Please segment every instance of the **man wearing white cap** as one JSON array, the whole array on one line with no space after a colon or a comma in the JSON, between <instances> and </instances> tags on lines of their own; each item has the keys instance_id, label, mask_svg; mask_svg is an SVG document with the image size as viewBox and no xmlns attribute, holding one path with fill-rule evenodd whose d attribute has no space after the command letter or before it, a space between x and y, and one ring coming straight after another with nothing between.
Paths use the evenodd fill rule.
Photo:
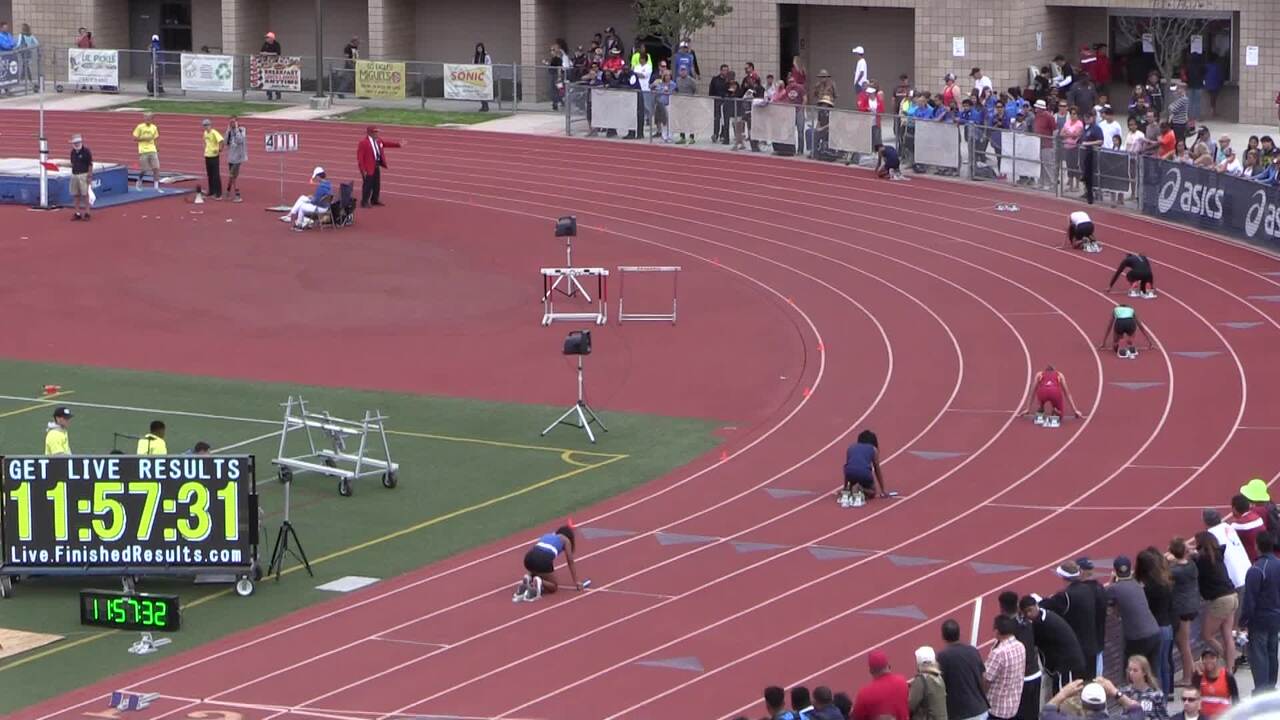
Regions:
<instances>
[{"instance_id":1,"label":"man wearing white cap","mask_svg":"<svg viewBox=\"0 0 1280 720\"><path fill-rule=\"evenodd\" d=\"M72 148L70 155L71 173L70 192L73 198L73 206L74 210L73 221L90 220L90 201L89 196L92 180L93 160L91 151L83 144L82 135L76 134L70 140Z\"/></svg>"},{"instance_id":2,"label":"man wearing white cap","mask_svg":"<svg viewBox=\"0 0 1280 720\"><path fill-rule=\"evenodd\" d=\"M908 681L908 708L912 717L938 718L947 716L947 693L933 647L923 646L915 651L917 674Z\"/></svg>"},{"instance_id":3,"label":"man wearing white cap","mask_svg":"<svg viewBox=\"0 0 1280 720\"><path fill-rule=\"evenodd\" d=\"M858 57L855 68L853 84L856 92L862 92L866 87L869 81L869 72L864 50L862 46L853 47L852 53Z\"/></svg>"},{"instance_id":4,"label":"man wearing white cap","mask_svg":"<svg viewBox=\"0 0 1280 720\"><path fill-rule=\"evenodd\" d=\"M1120 717L1130 720L1140 720L1146 716L1141 705L1136 701L1119 693L1110 680L1100 677L1095 681L1087 684L1082 680L1076 680L1063 687L1042 709L1041 716L1042 720L1076 720L1082 716L1086 720L1103 720L1109 718L1107 707L1108 698L1113 699L1123 708L1123 713ZM1063 706L1078 695L1083 711L1083 715L1065 712Z\"/></svg>"},{"instance_id":5,"label":"man wearing white cap","mask_svg":"<svg viewBox=\"0 0 1280 720\"><path fill-rule=\"evenodd\" d=\"M302 195L296 200L289 213L281 217L282 221L291 222L295 229L304 229L310 225L312 221L310 217L328 205L332 195L332 184L327 180L324 168L317 166L313 171L310 181L317 184L313 196Z\"/></svg>"}]
</instances>

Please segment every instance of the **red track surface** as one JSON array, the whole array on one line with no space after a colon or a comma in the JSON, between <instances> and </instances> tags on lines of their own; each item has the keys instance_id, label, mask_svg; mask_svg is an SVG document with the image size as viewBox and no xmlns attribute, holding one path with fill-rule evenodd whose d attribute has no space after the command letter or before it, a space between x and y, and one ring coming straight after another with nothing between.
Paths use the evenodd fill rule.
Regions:
<instances>
[{"instance_id":1,"label":"red track surface","mask_svg":"<svg viewBox=\"0 0 1280 720\"><path fill-rule=\"evenodd\" d=\"M385 208L361 213L357 230L295 235L254 207L210 204L196 217L178 199L102 212L93 237L69 237L66 215L23 215L21 232L39 243L6 243L20 271L0 296L16 312L48 305L45 260L53 247L69 293L54 322L12 331L24 357L561 403L565 370L549 352L561 333L536 327L535 268L555 263L549 220L575 212L584 231L575 259L582 264L683 264L682 324L604 328L592 359L597 407L710 416L736 423L724 463L713 457L579 515L583 526L635 532L586 544L581 566L599 589L513 605L508 596L526 538L512 538L19 713L22 718L71 718L100 709L104 692L125 687L163 695L143 719L225 710L251 718L375 718L387 715L552 718L718 717L759 710L760 687L806 683L854 689L865 679L864 653L885 646L897 668L910 668L912 648L935 641L943 617L968 618L974 597L1056 587L1045 568L1081 553L1110 558L1197 528L1200 506L1221 504L1249 476L1275 477L1280 383L1272 360L1280 330L1277 259L1205 236L1098 209L1104 253L1094 257L1059 250L1067 203L1019 195L1020 214L994 213L995 187L938 182L886 183L843 167L624 144L516 137L475 132L412 130L410 147L389 153ZM1114 298L1100 292L1124 249L1144 250L1155 260L1161 297L1138 306L1161 347L1130 363L1093 350ZM905 497L844 511L831 501L845 444L868 425L881 437L888 483ZM1014 418L1032 373L1050 362L1065 371L1089 418L1050 432ZM359 127L297 123L305 150L292 175L317 162L349 177ZM197 171L198 118L162 118L162 161ZM126 118L101 113L87 139L99 158L131 159ZM336 327L363 345L304 361L276 349ZM113 346L121 327L101 327L102 312L128 318L144 303L157 313L126 333L137 341ZM273 161L255 152L248 167L253 191L275 198ZM34 116L10 112L1 154L18 154L14 140ZM51 138L85 130L84 113L54 118ZM696 657L702 671L640 665L638 661ZM663 544L656 532L710 536L709 543ZM485 348L476 354L439 349L447 335ZM189 314L200 307L201 346L193 344ZM815 546L863 550L818 560ZM222 356L207 352L209 336L237 350ZM764 488L811 491L775 499ZM919 611L889 615L867 612L909 606ZM929 461L910 451L957 453ZM1160 383L1135 391L1114 382ZM970 562L1010 566L977 572Z\"/></svg>"}]
</instances>

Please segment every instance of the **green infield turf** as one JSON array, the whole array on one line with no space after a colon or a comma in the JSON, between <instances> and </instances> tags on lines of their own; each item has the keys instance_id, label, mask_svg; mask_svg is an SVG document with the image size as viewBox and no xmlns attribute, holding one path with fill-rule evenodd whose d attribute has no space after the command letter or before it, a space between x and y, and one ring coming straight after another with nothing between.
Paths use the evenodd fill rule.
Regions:
<instances>
[{"instance_id":1,"label":"green infield turf","mask_svg":"<svg viewBox=\"0 0 1280 720\"><path fill-rule=\"evenodd\" d=\"M230 101L173 100L153 99L140 99L128 101L115 108L137 108L149 110L159 113L198 115L220 117L235 115L241 116L284 109L291 106L287 104Z\"/></svg>"},{"instance_id":2,"label":"green infield turf","mask_svg":"<svg viewBox=\"0 0 1280 720\"><path fill-rule=\"evenodd\" d=\"M62 640L0 661L0 715L339 595L315 587L346 575L386 579L511 533L549 525L575 510L660 476L714 447L716 422L604 412L610 431L593 447L579 429L561 427L544 438L538 434L563 408L237 381L156 373L0 361L0 454L41 454L45 427L57 403L73 408L70 440L73 453L133 452L135 441L117 435L142 435L153 418L166 422L170 453L183 452L202 439L217 449L256 456L264 523L260 559L267 566L283 510L283 493L270 462L277 454L285 398L302 394L313 411L327 411L338 417L361 418L367 409L387 413L393 460L401 465L398 487L386 490L375 476L356 481L352 498L340 497L333 479L305 473L294 477L290 517L316 573L313 579L290 557L281 581L263 579L252 598L237 597L228 585L195 585L188 579L144 579L139 590L181 595L184 629L171 635L174 643L147 657L127 653L138 634L79 626L76 593L83 588L119 589L118 578L36 578L17 583L14 597L0 601L0 627L63 636ZM304 453L306 440L291 432L289 454ZM60 385L63 393L53 398L41 395L45 385Z\"/></svg>"},{"instance_id":3,"label":"green infield turf","mask_svg":"<svg viewBox=\"0 0 1280 720\"><path fill-rule=\"evenodd\" d=\"M390 125L413 126L435 126L451 124L464 125L476 124L506 117L511 113L466 111L441 111L417 109L383 108L372 107L360 109L332 118L337 121L365 124L374 123Z\"/></svg>"}]
</instances>

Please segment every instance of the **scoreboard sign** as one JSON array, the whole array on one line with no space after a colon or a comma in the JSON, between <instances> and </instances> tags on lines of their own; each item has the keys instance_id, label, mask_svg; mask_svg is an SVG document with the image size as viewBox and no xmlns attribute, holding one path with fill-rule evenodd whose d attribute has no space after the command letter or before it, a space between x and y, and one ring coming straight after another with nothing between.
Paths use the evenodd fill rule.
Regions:
<instances>
[{"instance_id":1,"label":"scoreboard sign","mask_svg":"<svg viewBox=\"0 0 1280 720\"><path fill-rule=\"evenodd\" d=\"M0 574L22 571L97 573L184 574L213 569L239 569L254 566L258 539L256 482L253 456L140 456L106 455L102 456L11 456L0 459L0 497L4 501L0 518Z\"/></svg>"},{"instance_id":2,"label":"scoreboard sign","mask_svg":"<svg viewBox=\"0 0 1280 720\"><path fill-rule=\"evenodd\" d=\"M298 152L299 148L299 136L297 132L285 132L270 132L264 135L265 143L265 152L270 153Z\"/></svg>"}]
</instances>

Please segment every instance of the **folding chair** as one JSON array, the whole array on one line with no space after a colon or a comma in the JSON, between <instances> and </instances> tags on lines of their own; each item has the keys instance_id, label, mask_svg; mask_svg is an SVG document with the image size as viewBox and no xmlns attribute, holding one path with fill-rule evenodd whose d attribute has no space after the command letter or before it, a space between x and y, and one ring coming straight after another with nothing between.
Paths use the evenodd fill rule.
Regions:
<instances>
[{"instance_id":1,"label":"folding chair","mask_svg":"<svg viewBox=\"0 0 1280 720\"><path fill-rule=\"evenodd\" d=\"M322 229L326 223L332 224L332 216L331 209L333 205L333 197L331 194L325 196L320 204L314 212L306 214L305 217L313 221L314 225L317 229Z\"/></svg>"},{"instance_id":2,"label":"folding chair","mask_svg":"<svg viewBox=\"0 0 1280 720\"><path fill-rule=\"evenodd\" d=\"M330 221L335 227L348 226L354 224L354 218L356 202L354 198L354 182L340 184L340 198L338 202L332 204Z\"/></svg>"}]
</instances>

